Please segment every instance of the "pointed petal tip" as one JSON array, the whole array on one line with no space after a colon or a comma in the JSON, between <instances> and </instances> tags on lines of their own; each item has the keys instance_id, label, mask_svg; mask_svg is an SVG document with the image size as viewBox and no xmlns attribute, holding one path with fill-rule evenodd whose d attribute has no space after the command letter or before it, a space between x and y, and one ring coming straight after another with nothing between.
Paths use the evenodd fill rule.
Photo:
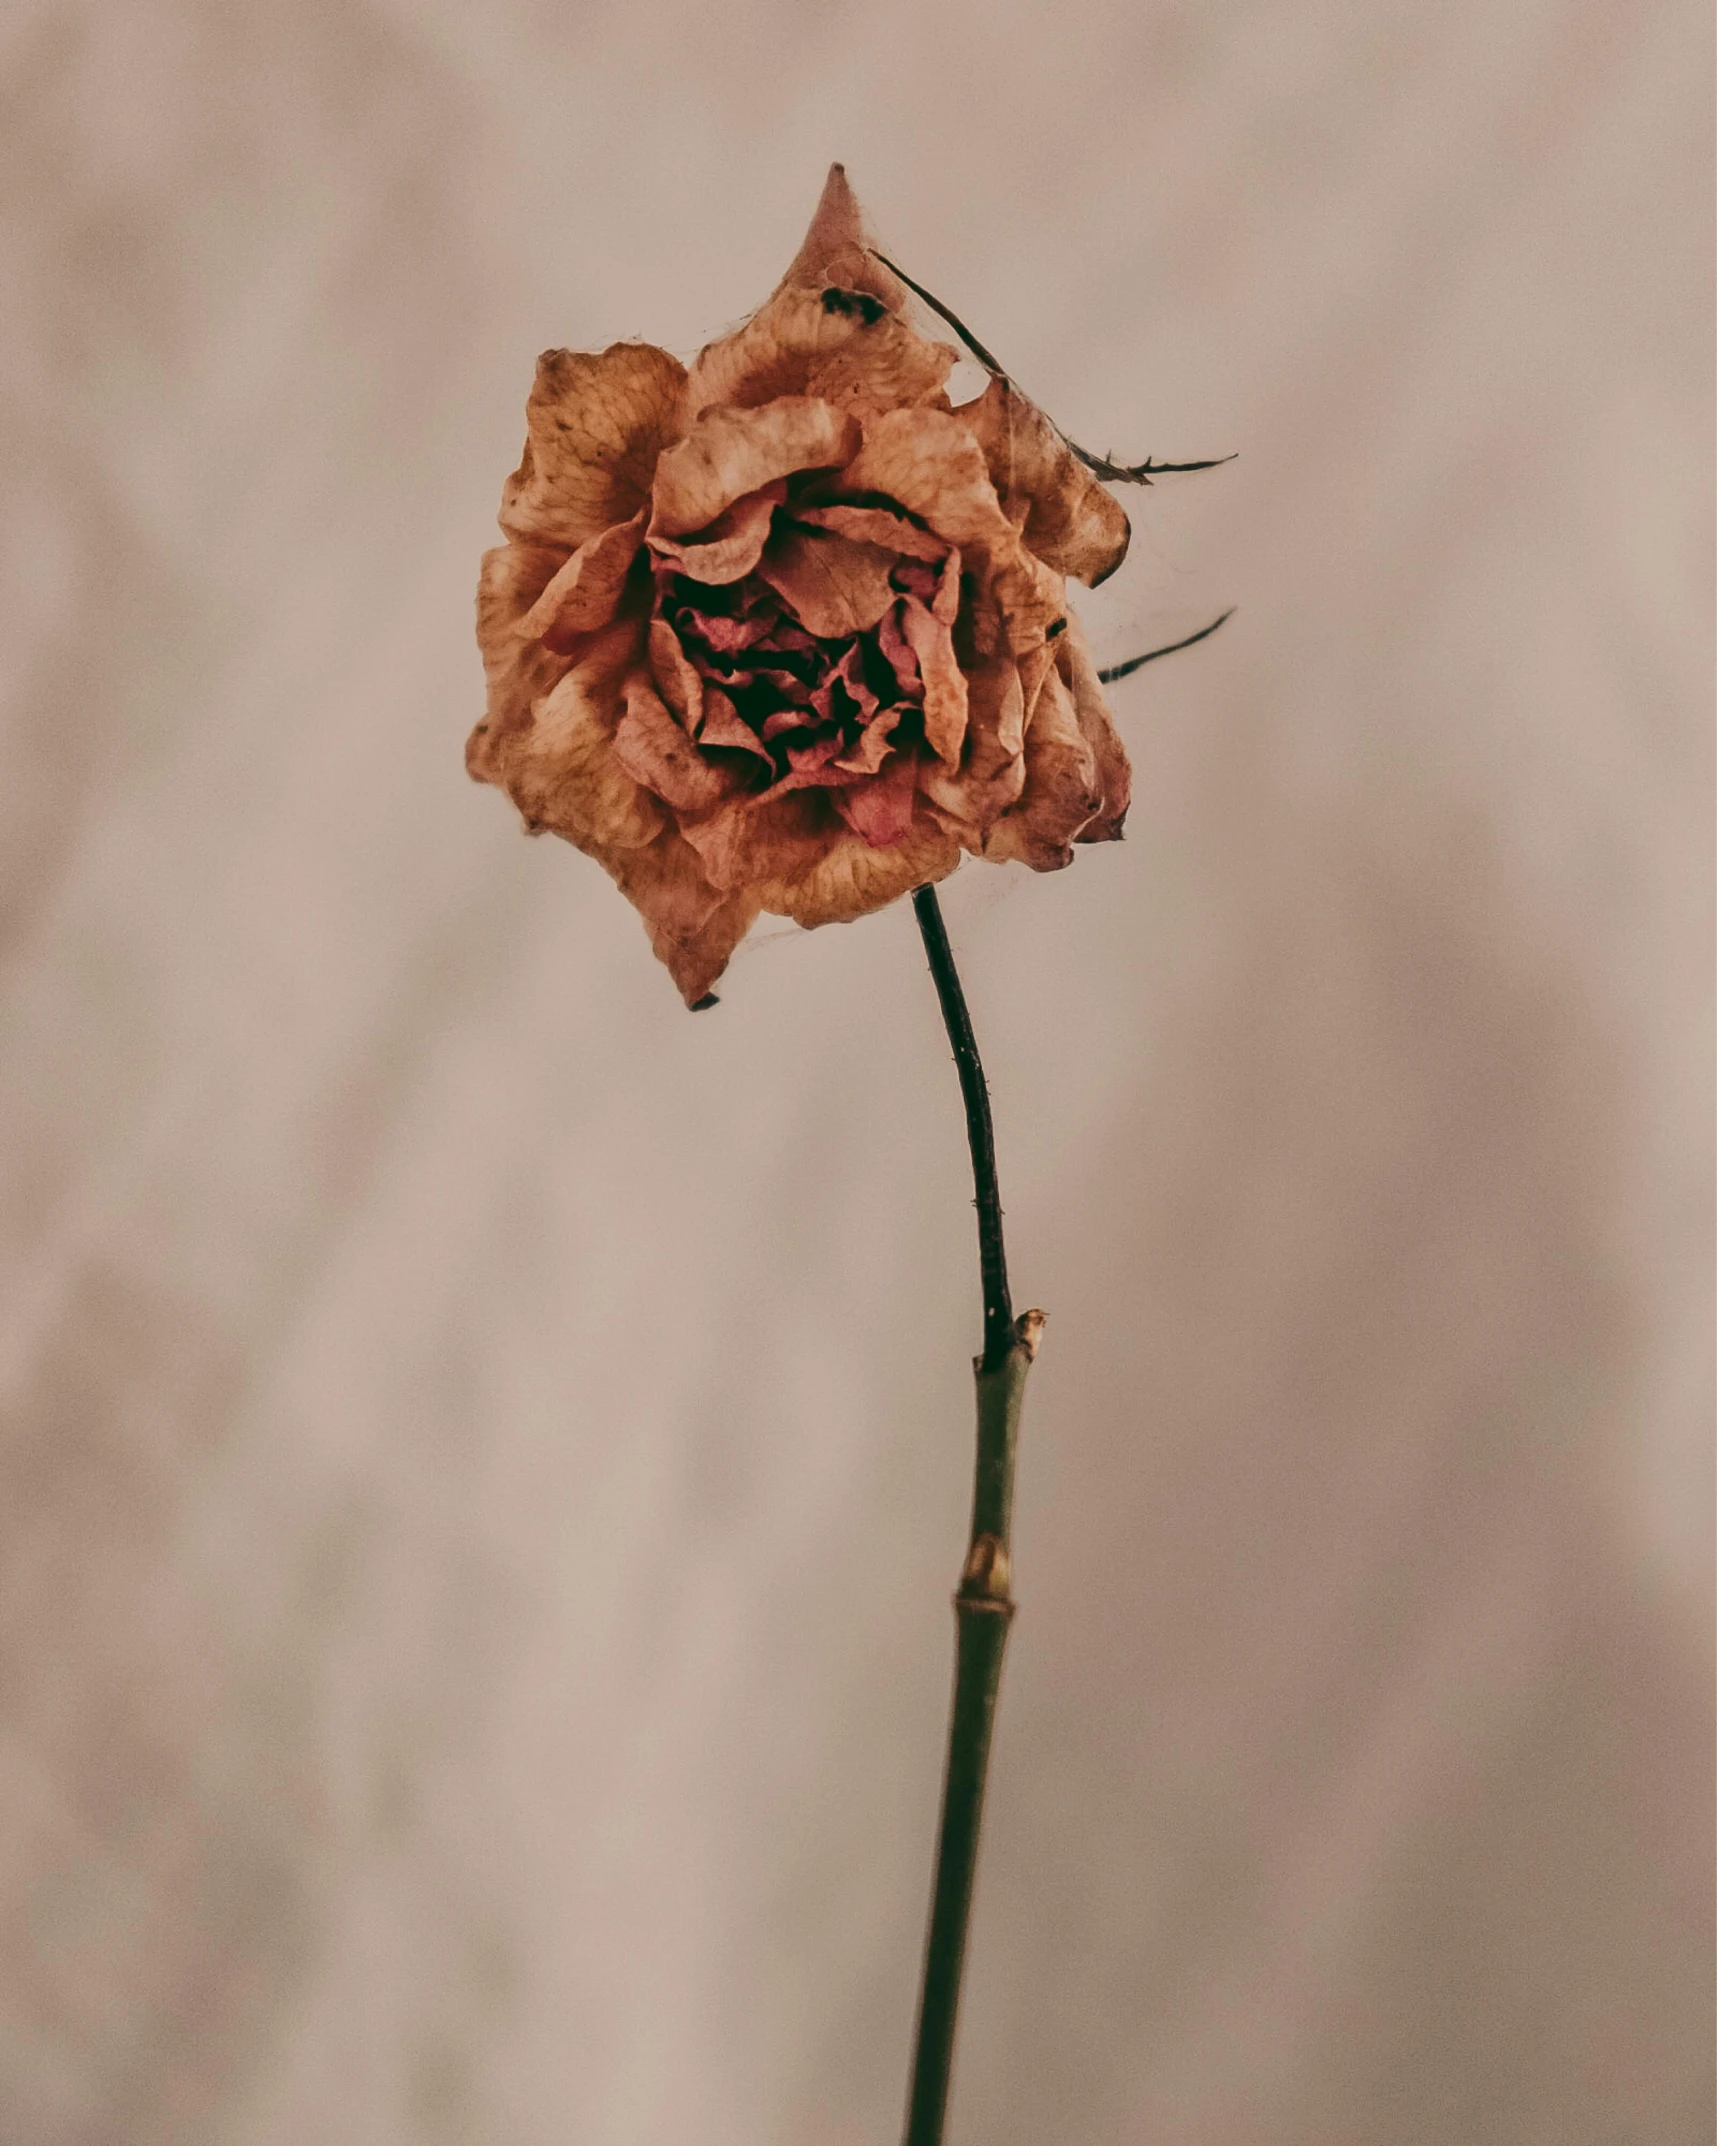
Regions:
<instances>
[{"instance_id":1,"label":"pointed petal tip","mask_svg":"<svg viewBox=\"0 0 1717 2146\"><path fill-rule=\"evenodd\" d=\"M877 296L892 311L901 312L908 297L904 286L873 257L871 233L843 162L831 162L813 218L800 247L779 288L798 286L816 288L831 282Z\"/></svg>"}]
</instances>

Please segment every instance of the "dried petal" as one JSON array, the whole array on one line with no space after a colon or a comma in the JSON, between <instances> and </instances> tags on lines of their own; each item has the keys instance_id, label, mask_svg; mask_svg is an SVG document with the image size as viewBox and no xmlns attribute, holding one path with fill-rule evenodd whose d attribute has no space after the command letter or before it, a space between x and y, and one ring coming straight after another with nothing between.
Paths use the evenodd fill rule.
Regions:
<instances>
[{"instance_id":1,"label":"dried petal","mask_svg":"<svg viewBox=\"0 0 1717 2146\"><path fill-rule=\"evenodd\" d=\"M984 830L1018 800L1025 781L1024 739L1025 701L1018 664L1009 656L996 657L967 675L967 730L959 766L950 772L931 762L921 772L921 790L947 828L974 852L981 853Z\"/></svg>"},{"instance_id":2,"label":"dried petal","mask_svg":"<svg viewBox=\"0 0 1717 2146\"><path fill-rule=\"evenodd\" d=\"M737 778L702 755L669 711L644 672L636 672L625 682L624 713L615 730L614 747L618 760L636 780L677 812L703 813L716 809L737 787Z\"/></svg>"},{"instance_id":3,"label":"dried petal","mask_svg":"<svg viewBox=\"0 0 1717 2146\"><path fill-rule=\"evenodd\" d=\"M1027 725L1024 757L1025 779L1019 802L990 827L984 839L982 855L996 861L1016 860L1041 871L1063 868L1073 861L1072 843L1103 802L1096 786L1095 756L1079 726L1071 697L1053 666L1045 674Z\"/></svg>"},{"instance_id":4,"label":"dried petal","mask_svg":"<svg viewBox=\"0 0 1717 2146\"><path fill-rule=\"evenodd\" d=\"M682 572L708 585L726 585L740 580L757 567L768 538L774 511L786 498L786 483L780 479L736 499L694 537L675 538L653 532L649 541L654 554L674 562Z\"/></svg>"},{"instance_id":5,"label":"dried petal","mask_svg":"<svg viewBox=\"0 0 1717 2146\"><path fill-rule=\"evenodd\" d=\"M586 540L555 574L514 630L521 635L546 641L552 651L567 654L576 638L608 624L618 608L626 579L643 541L644 514L642 510L631 518Z\"/></svg>"},{"instance_id":6,"label":"dried petal","mask_svg":"<svg viewBox=\"0 0 1717 2146\"><path fill-rule=\"evenodd\" d=\"M726 897L692 935L678 936L651 926L652 948L667 968L687 1005L694 1008L707 996L760 912L762 906L754 890L743 889Z\"/></svg>"},{"instance_id":7,"label":"dried petal","mask_svg":"<svg viewBox=\"0 0 1717 2146\"><path fill-rule=\"evenodd\" d=\"M690 372L684 401L688 414L696 415L713 406L757 407L782 396L813 396L839 406L862 404L878 409L939 400L958 354L950 345L928 341L873 296L831 283L819 288L785 287L740 329L703 349Z\"/></svg>"},{"instance_id":8,"label":"dried petal","mask_svg":"<svg viewBox=\"0 0 1717 2146\"><path fill-rule=\"evenodd\" d=\"M822 531L788 528L772 542L760 565L761 577L777 591L809 633L822 639L857 635L875 626L896 595L889 578L896 557L878 547Z\"/></svg>"},{"instance_id":9,"label":"dried petal","mask_svg":"<svg viewBox=\"0 0 1717 2146\"><path fill-rule=\"evenodd\" d=\"M814 869L828 849L834 822L827 792L800 790L764 801L736 801L706 821L686 825L685 838L697 849L706 876L717 888L748 887L760 897L764 884L796 880Z\"/></svg>"},{"instance_id":10,"label":"dried petal","mask_svg":"<svg viewBox=\"0 0 1717 2146\"><path fill-rule=\"evenodd\" d=\"M754 891L744 890L726 896L709 884L696 851L677 833L668 829L646 848L625 852L594 852L645 919L655 953L666 964L687 1005L693 1005L710 990L761 907Z\"/></svg>"},{"instance_id":11,"label":"dried petal","mask_svg":"<svg viewBox=\"0 0 1717 2146\"><path fill-rule=\"evenodd\" d=\"M706 721L704 681L671 625L658 615L651 620L648 632L649 661L656 687L688 735L699 739Z\"/></svg>"},{"instance_id":12,"label":"dried petal","mask_svg":"<svg viewBox=\"0 0 1717 2146\"><path fill-rule=\"evenodd\" d=\"M885 493L951 544L981 548L1011 557L1018 547L1017 536L1003 515L978 443L953 414L931 410L909 409L886 412L865 424L862 448L843 468L838 485L843 493Z\"/></svg>"},{"instance_id":13,"label":"dried petal","mask_svg":"<svg viewBox=\"0 0 1717 2146\"><path fill-rule=\"evenodd\" d=\"M645 343L616 344L597 354L551 349L539 359L536 381L527 404L527 443L521 465L505 486L499 521L504 532L528 542L559 542L571 550L613 525L627 521L647 500L657 459L682 428L681 406L686 370L673 355Z\"/></svg>"},{"instance_id":14,"label":"dried petal","mask_svg":"<svg viewBox=\"0 0 1717 2146\"><path fill-rule=\"evenodd\" d=\"M966 729L967 715L967 684L956 658L949 624L915 599L902 604L901 617L902 633L916 656L923 683L924 734L933 752L947 765L957 764ZM957 589L957 560L954 585Z\"/></svg>"},{"instance_id":15,"label":"dried petal","mask_svg":"<svg viewBox=\"0 0 1717 2146\"><path fill-rule=\"evenodd\" d=\"M1004 513L1020 517L1024 542L1047 566L1094 586L1114 572L1126 554L1130 537L1129 519L1116 500L1074 454L1041 410L1006 380L993 377L985 393L952 413L978 442Z\"/></svg>"},{"instance_id":16,"label":"dried petal","mask_svg":"<svg viewBox=\"0 0 1717 2146\"><path fill-rule=\"evenodd\" d=\"M570 670L550 692L534 704L521 726L495 735L494 779L502 780L531 828L546 828L583 847L597 845L624 852L652 842L664 828L666 817L660 802L636 781L615 752L615 735L622 709L622 679L636 653L636 631L619 628L620 646L599 652Z\"/></svg>"},{"instance_id":17,"label":"dried petal","mask_svg":"<svg viewBox=\"0 0 1717 2146\"><path fill-rule=\"evenodd\" d=\"M756 888L764 910L790 917L808 928L829 922L850 921L881 907L914 888L944 878L959 862L959 843L928 820L918 822L903 840L887 848L872 848L862 838L842 829L807 872L768 880Z\"/></svg>"},{"instance_id":18,"label":"dried petal","mask_svg":"<svg viewBox=\"0 0 1717 2146\"><path fill-rule=\"evenodd\" d=\"M905 711L899 706L879 711L862 730L857 747L833 763L841 770L863 775L875 774L892 748L893 733L899 726Z\"/></svg>"},{"instance_id":19,"label":"dried petal","mask_svg":"<svg viewBox=\"0 0 1717 2146\"><path fill-rule=\"evenodd\" d=\"M1094 755L1096 786L1102 795L1098 811L1076 838L1081 844L1121 839L1132 787L1130 764L1107 707L1080 621L1069 613L1068 631L1056 645L1056 668L1070 692L1079 726Z\"/></svg>"},{"instance_id":20,"label":"dried petal","mask_svg":"<svg viewBox=\"0 0 1717 2146\"><path fill-rule=\"evenodd\" d=\"M518 636L514 629L562 564L566 555L560 549L511 544L490 549L482 559L477 602L478 636L483 655L488 693L487 714L474 730L467 748L467 767L476 780L497 780L495 753L502 737L529 724L532 704L553 688L568 667L568 657Z\"/></svg>"},{"instance_id":21,"label":"dried petal","mask_svg":"<svg viewBox=\"0 0 1717 2146\"><path fill-rule=\"evenodd\" d=\"M704 412L685 436L661 456L654 476L654 510L648 533L651 542L704 529L735 500L800 470L840 467L850 459L859 437L856 423L827 404L809 397L784 397L755 410L719 408Z\"/></svg>"},{"instance_id":22,"label":"dried petal","mask_svg":"<svg viewBox=\"0 0 1717 2146\"><path fill-rule=\"evenodd\" d=\"M793 521L829 531L919 560L939 564L952 548L947 542L886 508L835 503L809 506L796 503L792 515Z\"/></svg>"},{"instance_id":23,"label":"dried petal","mask_svg":"<svg viewBox=\"0 0 1717 2146\"><path fill-rule=\"evenodd\" d=\"M895 753L877 780L833 793L835 806L847 824L873 848L888 847L899 842L912 826L918 769L914 761L901 753Z\"/></svg>"}]
</instances>

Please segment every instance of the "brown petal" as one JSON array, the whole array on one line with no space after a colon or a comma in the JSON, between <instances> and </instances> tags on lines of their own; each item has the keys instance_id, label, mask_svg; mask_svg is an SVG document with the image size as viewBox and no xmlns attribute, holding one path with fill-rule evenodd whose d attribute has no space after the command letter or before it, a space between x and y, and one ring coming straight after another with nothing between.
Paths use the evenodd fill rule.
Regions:
<instances>
[{"instance_id":1,"label":"brown petal","mask_svg":"<svg viewBox=\"0 0 1717 2146\"><path fill-rule=\"evenodd\" d=\"M967 723L967 684L956 658L949 624L914 599L902 605L901 623L904 636L918 660L924 688L923 714L925 739L939 759L950 768L958 763Z\"/></svg>"},{"instance_id":2,"label":"brown petal","mask_svg":"<svg viewBox=\"0 0 1717 2146\"><path fill-rule=\"evenodd\" d=\"M872 849L861 838L842 828L812 869L799 876L768 881L755 889L765 910L792 918L805 927L854 919L882 907L913 888L938 880L954 869L961 855L958 842L928 820L918 822L904 840L888 848Z\"/></svg>"},{"instance_id":3,"label":"brown petal","mask_svg":"<svg viewBox=\"0 0 1717 2146\"><path fill-rule=\"evenodd\" d=\"M800 790L763 801L735 801L708 819L685 825L684 838L698 850L705 876L719 889L756 888L762 883L798 877L812 870L828 849L836 822L826 800L829 792Z\"/></svg>"},{"instance_id":4,"label":"brown petal","mask_svg":"<svg viewBox=\"0 0 1717 2146\"><path fill-rule=\"evenodd\" d=\"M618 607L626 579L643 540L644 514L642 510L628 520L584 541L557 572L514 630L524 637L545 640L553 651L567 653L570 641L610 623Z\"/></svg>"},{"instance_id":5,"label":"brown petal","mask_svg":"<svg viewBox=\"0 0 1717 2146\"><path fill-rule=\"evenodd\" d=\"M667 830L644 849L596 853L621 889L643 915L656 954L666 964L688 1005L707 994L759 910L755 896L743 892L727 897L710 885L696 852L675 831Z\"/></svg>"},{"instance_id":6,"label":"brown petal","mask_svg":"<svg viewBox=\"0 0 1717 2146\"><path fill-rule=\"evenodd\" d=\"M950 770L929 762L921 772L921 790L967 847L981 854L983 832L1019 798L1025 780L1024 741L1025 702L1018 664L1005 655L986 662L967 675L967 734L959 768Z\"/></svg>"},{"instance_id":7,"label":"brown petal","mask_svg":"<svg viewBox=\"0 0 1717 2146\"><path fill-rule=\"evenodd\" d=\"M783 396L811 395L838 405L861 402L878 408L941 401L947 377L959 354L950 346L929 341L873 299L833 286L782 289L738 330L704 348L688 376L685 408L693 416L716 404L753 408Z\"/></svg>"},{"instance_id":8,"label":"brown petal","mask_svg":"<svg viewBox=\"0 0 1717 2146\"><path fill-rule=\"evenodd\" d=\"M709 585L724 585L741 579L756 568L769 535L774 510L786 499L785 481L778 480L731 502L709 526L692 537L678 538L652 533L651 549L660 556L673 560L685 574Z\"/></svg>"},{"instance_id":9,"label":"brown petal","mask_svg":"<svg viewBox=\"0 0 1717 2146\"><path fill-rule=\"evenodd\" d=\"M833 793L833 801L840 816L871 848L886 848L907 837L913 822L919 765L904 753L896 753L877 778Z\"/></svg>"},{"instance_id":10,"label":"brown petal","mask_svg":"<svg viewBox=\"0 0 1717 2146\"><path fill-rule=\"evenodd\" d=\"M1072 862L1071 843L1101 805L1093 750L1081 732L1071 697L1053 667L1047 671L1031 711L1025 741L1025 780L1019 802L993 825L984 839L982 854L992 861L1020 860L1037 870L1059 869Z\"/></svg>"},{"instance_id":11,"label":"brown petal","mask_svg":"<svg viewBox=\"0 0 1717 2146\"><path fill-rule=\"evenodd\" d=\"M703 716L698 742L708 746L744 751L760 758L766 766L773 767L773 759L768 747L739 715L731 698L717 685L705 682L703 686Z\"/></svg>"},{"instance_id":12,"label":"brown petal","mask_svg":"<svg viewBox=\"0 0 1717 2146\"><path fill-rule=\"evenodd\" d=\"M628 519L645 503L659 454L682 430L681 402L686 370L671 354L644 343L616 344L599 354L556 350L543 353L527 407L528 438L521 465L505 486L499 524L507 533L535 542L557 542L574 550L592 536Z\"/></svg>"},{"instance_id":13,"label":"brown petal","mask_svg":"<svg viewBox=\"0 0 1717 2146\"><path fill-rule=\"evenodd\" d=\"M892 708L880 710L860 731L857 743L851 751L839 757L833 764L841 770L862 775L875 775L892 749L892 735L907 711L898 705Z\"/></svg>"},{"instance_id":14,"label":"brown petal","mask_svg":"<svg viewBox=\"0 0 1717 2146\"><path fill-rule=\"evenodd\" d=\"M876 545L906 556L937 564L946 558L951 547L944 540L884 508L836 503L817 506L794 505L792 521L828 530L857 541Z\"/></svg>"},{"instance_id":15,"label":"brown petal","mask_svg":"<svg viewBox=\"0 0 1717 2146\"><path fill-rule=\"evenodd\" d=\"M665 825L659 802L630 775L615 752L614 737L621 712L624 677L637 661L641 636L634 624L610 628L548 694L536 702L521 725L498 732L492 758L483 773L506 789L531 827L550 829L585 849L633 850L653 841Z\"/></svg>"},{"instance_id":16,"label":"brown petal","mask_svg":"<svg viewBox=\"0 0 1717 2146\"><path fill-rule=\"evenodd\" d=\"M478 641L485 653L511 661L518 653L512 644L514 629L568 560L567 548L557 545L533 545L514 540L487 550L481 561L478 595Z\"/></svg>"},{"instance_id":17,"label":"brown petal","mask_svg":"<svg viewBox=\"0 0 1717 2146\"><path fill-rule=\"evenodd\" d=\"M819 400L787 396L756 410L717 408L706 411L681 441L661 455L655 471L654 510L648 533L652 542L705 528L735 500L799 470L837 467L850 459L860 437L856 423Z\"/></svg>"},{"instance_id":18,"label":"brown petal","mask_svg":"<svg viewBox=\"0 0 1717 2146\"><path fill-rule=\"evenodd\" d=\"M1056 643L1056 667L1071 694L1077 719L1095 758L1096 784L1103 797L1098 812L1076 838L1081 843L1120 839L1130 801L1131 771L1127 753L1112 720L1079 618L1070 612L1065 636Z\"/></svg>"},{"instance_id":19,"label":"brown petal","mask_svg":"<svg viewBox=\"0 0 1717 2146\"><path fill-rule=\"evenodd\" d=\"M742 890L724 899L699 930L689 938L677 939L652 929L652 945L659 958L665 963L687 1006L696 1007L720 978L731 957L759 913L761 905L754 891Z\"/></svg>"},{"instance_id":20,"label":"brown petal","mask_svg":"<svg viewBox=\"0 0 1717 2146\"><path fill-rule=\"evenodd\" d=\"M840 163L832 164L812 222L778 289L796 286L818 289L830 284L875 295L892 311L899 312L907 302L906 288L870 253L871 239L863 214Z\"/></svg>"},{"instance_id":21,"label":"brown petal","mask_svg":"<svg viewBox=\"0 0 1717 2146\"><path fill-rule=\"evenodd\" d=\"M882 493L892 498L950 543L1008 559L1020 553L1019 538L1002 512L978 443L951 413L923 409L889 410L865 421L863 446L841 473L838 482L841 493Z\"/></svg>"},{"instance_id":22,"label":"brown petal","mask_svg":"<svg viewBox=\"0 0 1717 2146\"><path fill-rule=\"evenodd\" d=\"M856 542L836 534L788 527L775 538L761 560L760 576L781 596L807 631L818 638L844 638L873 628L896 596L889 579L896 555L868 543Z\"/></svg>"},{"instance_id":23,"label":"brown petal","mask_svg":"<svg viewBox=\"0 0 1717 2146\"><path fill-rule=\"evenodd\" d=\"M624 712L615 731L614 750L622 766L640 783L679 812L707 813L720 805L737 787L735 776L705 760L659 697L645 672L639 671L627 679L624 690Z\"/></svg>"},{"instance_id":24,"label":"brown petal","mask_svg":"<svg viewBox=\"0 0 1717 2146\"><path fill-rule=\"evenodd\" d=\"M651 618L648 631L649 660L656 687L688 735L699 738L704 720L704 684L701 676L692 664L671 624L659 616Z\"/></svg>"},{"instance_id":25,"label":"brown petal","mask_svg":"<svg viewBox=\"0 0 1717 2146\"><path fill-rule=\"evenodd\" d=\"M566 655L547 650L539 643L521 640L514 628L565 560L562 548L533 547L510 543L490 549L482 559L477 600L477 635L487 679L487 706L467 745L467 767L475 780L501 781L498 756L503 739L530 724L532 706L553 688L569 667Z\"/></svg>"},{"instance_id":26,"label":"brown petal","mask_svg":"<svg viewBox=\"0 0 1717 2146\"><path fill-rule=\"evenodd\" d=\"M1054 633L1059 632L1067 615L1066 590L1064 578L1021 545L997 560L983 580L983 601L991 607L1000 627L998 643L1022 657L1032 650L1041 650Z\"/></svg>"},{"instance_id":27,"label":"brown petal","mask_svg":"<svg viewBox=\"0 0 1717 2146\"><path fill-rule=\"evenodd\" d=\"M1073 453L1041 410L1006 380L994 377L985 393L952 413L979 443L1003 510L1016 520L1022 512L1025 544L1052 568L1094 586L1116 570L1129 547L1130 523L1119 503Z\"/></svg>"}]
</instances>

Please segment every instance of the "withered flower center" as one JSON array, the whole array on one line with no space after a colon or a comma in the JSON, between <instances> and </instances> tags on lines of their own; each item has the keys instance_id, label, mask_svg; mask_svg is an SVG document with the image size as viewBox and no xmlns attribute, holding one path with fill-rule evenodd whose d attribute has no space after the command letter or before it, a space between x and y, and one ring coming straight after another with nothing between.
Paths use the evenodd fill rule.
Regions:
<instances>
[{"instance_id":1,"label":"withered flower center","mask_svg":"<svg viewBox=\"0 0 1717 2146\"><path fill-rule=\"evenodd\" d=\"M895 554L797 518L791 501L769 512L763 563L733 582L706 582L683 571L677 559L655 557L653 615L668 624L701 684L702 712L696 744L699 755L734 774L752 797L821 790L827 809L878 849L900 841L911 828L916 766L925 748L925 681L908 614L929 615L949 563ZM912 525L895 501L876 499L867 506L874 521L890 521L910 536ZM813 631L806 617L820 626L845 617L850 631Z\"/></svg>"}]
</instances>

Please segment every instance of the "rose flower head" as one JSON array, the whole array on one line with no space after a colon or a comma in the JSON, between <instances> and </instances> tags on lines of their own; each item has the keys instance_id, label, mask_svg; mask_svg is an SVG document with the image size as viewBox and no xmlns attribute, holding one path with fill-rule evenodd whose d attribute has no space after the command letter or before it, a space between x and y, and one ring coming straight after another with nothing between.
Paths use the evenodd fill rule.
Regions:
<instances>
[{"instance_id":1,"label":"rose flower head","mask_svg":"<svg viewBox=\"0 0 1717 2146\"><path fill-rule=\"evenodd\" d=\"M688 1005L702 1001L760 911L812 925L854 919L950 872L964 854L1051 870L1072 862L1072 844L1117 838L1129 799L1129 768L1064 585L1068 575L1094 586L1121 562L1128 518L1039 410L998 374L978 399L953 408L945 388L957 350L923 336L905 319L906 287L873 253L843 169L834 166L804 246L767 304L690 365L644 342L543 354L527 407L528 440L498 516L506 541L484 557L477 607L488 706L467 747L470 773L507 791L531 831L552 830L597 860L634 904Z\"/></svg>"}]
</instances>

